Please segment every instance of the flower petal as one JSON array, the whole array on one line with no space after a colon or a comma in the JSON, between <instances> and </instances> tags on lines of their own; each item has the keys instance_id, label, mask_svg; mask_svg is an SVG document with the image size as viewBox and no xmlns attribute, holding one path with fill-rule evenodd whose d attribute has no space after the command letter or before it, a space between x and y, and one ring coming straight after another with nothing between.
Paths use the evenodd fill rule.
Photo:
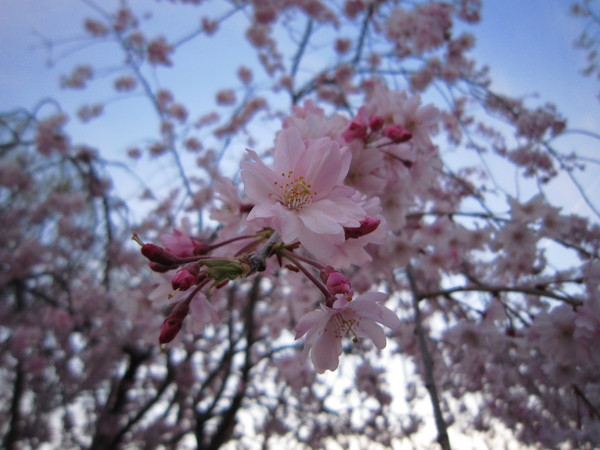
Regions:
<instances>
[{"instance_id":1,"label":"flower petal","mask_svg":"<svg viewBox=\"0 0 600 450\"><path fill-rule=\"evenodd\" d=\"M303 336L311 328L319 327L323 321L328 319L326 312L322 311L312 311L303 315L299 320L295 328L296 333L295 338L296 340Z\"/></svg>"},{"instance_id":2,"label":"flower petal","mask_svg":"<svg viewBox=\"0 0 600 450\"><path fill-rule=\"evenodd\" d=\"M286 173L290 170L295 170L298 160L305 152L305 147L304 142L298 129L293 127L280 131L276 139L274 159L273 168L276 173L284 172Z\"/></svg>"},{"instance_id":3,"label":"flower petal","mask_svg":"<svg viewBox=\"0 0 600 450\"><path fill-rule=\"evenodd\" d=\"M362 318L359 323L355 328L358 336L363 337L367 337L371 339L377 348L382 349L386 346L386 340L384 332L382 328L373 321L368 319Z\"/></svg>"},{"instance_id":4,"label":"flower petal","mask_svg":"<svg viewBox=\"0 0 600 450\"><path fill-rule=\"evenodd\" d=\"M311 351L311 356L315 369L319 373L324 373L326 369L333 371L337 369L339 362L339 356L342 352L341 340L336 338L333 333L333 328L329 326L315 344Z\"/></svg>"}]
</instances>

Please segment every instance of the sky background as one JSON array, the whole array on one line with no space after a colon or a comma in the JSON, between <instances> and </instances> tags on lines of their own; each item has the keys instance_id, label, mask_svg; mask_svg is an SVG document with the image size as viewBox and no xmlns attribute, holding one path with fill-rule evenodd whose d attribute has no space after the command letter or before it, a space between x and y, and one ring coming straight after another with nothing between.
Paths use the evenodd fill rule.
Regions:
<instances>
[{"instance_id":1,"label":"sky background","mask_svg":"<svg viewBox=\"0 0 600 450\"><path fill-rule=\"evenodd\" d=\"M583 78L579 73L584 64L584 54L573 49L572 44L582 27L582 21L567 15L570 0L486 0L484 6L482 23L472 28L478 42L473 53L477 59L490 65L495 86L501 90L526 94L539 93L541 98L553 101L562 109L566 109L575 102L584 102L598 91L598 83ZM20 106L33 106L40 97L45 95L64 96L64 91L58 90L58 77L71 67L72 59L52 69L47 67L48 53L41 43L41 38L48 38L60 42L63 38L81 34L83 17L90 16L90 9L77 0L0 0L2 11L0 18L0 106L4 109ZM598 102L589 104L599 109Z\"/></svg>"},{"instance_id":2,"label":"sky background","mask_svg":"<svg viewBox=\"0 0 600 450\"><path fill-rule=\"evenodd\" d=\"M582 78L578 71L584 66L583 53L573 50L572 43L579 33L583 22L567 15L569 0L484 0L483 21L473 29L478 41L474 53L480 61L491 65L495 87L525 94L539 93L540 97L556 102L561 109L569 107L573 102L584 102L590 98L590 88L594 94L599 86L590 80ZM47 67L48 54L41 44L41 38L49 38L59 42L66 37L81 34L81 18L90 15L87 7L77 0L0 0L2 11L0 18L0 106L4 109L20 106L33 106L41 96L48 95L60 96L58 86L58 76L70 68L70 61L53 69ZM589 104L598 109L598 102Z\"/></svg>"},{"instance_id":3,"label":"sky background","mask_svg":"<svg viewBox=\"0 0 600 450\"><path fill-rule=\"evenodd\" d=\"M597 80L585 78L579 73L585 64L585 54L574 49L573 44L583 26L583 21L568 15L570 0L486 0L481 23L468 29L476 36L477 42L472 54L478 62L489 65L494 91L527 98L534 103L553 102L569 121L569 127L600 131L600 103L597 97L600 85ZM76 43L55 47L51 52L45 42L60 43L71 36L81 36L83 18L93 16L90 8L78 0L0 0L0 109L4 111L19 107L32 108L43 98L57 98L68 113L76 111L84 100L104 100L112 95L111 90L98 87L84 91L59 89L60 76L67 73L79 63L89 63L90 55L85 50L65 55L66 50L79 48ZM141 121L147 104L144 99L133 99L120 112L116 107L109 118L94 121L92 125L82 125L75 119L69 123L69 130L76 139L101 146L104 153L109 149L122 158L128 146L141 144L131 140L143 134L130 138L131 131L148 126ZM234 67L224 67L218 53L238 52L242 61L246 54L253 55L236 46L235 42L222 41L206 48L204 54L196 54L192 48L183 47L178 53L182 58L196 58L199 65L210 63L210 75L227 87L227 76L233 80ZM185 90L187 105L202 105L213 101L214 90L201 88L210 80L199 80L175 68L176 85ZM198 21L198 13L190 14L189 23L183 23L181 15L170 14L173 9L168 2L158 2L161 8L169 8L165 14L156 14L153 20L166 27L186 29ZM563 151L577 150L589 155L598 154L598 144L587 139L572 139L561 142ZM593 166L582 179L589 196L600 189L598 172ZM568 204L569 196L577 194L572 186L557 186L572 212L585 212L585 205ZM94 51L94 58L111 60L110 48L96 47ZM58 64L49 67L48 59L60 57ZM147 2L156 10L156 2ZM234 57L223 60L236 62ZM114 0L108 0L105 4L113 4Z\"/></svg>"}]
</instances>

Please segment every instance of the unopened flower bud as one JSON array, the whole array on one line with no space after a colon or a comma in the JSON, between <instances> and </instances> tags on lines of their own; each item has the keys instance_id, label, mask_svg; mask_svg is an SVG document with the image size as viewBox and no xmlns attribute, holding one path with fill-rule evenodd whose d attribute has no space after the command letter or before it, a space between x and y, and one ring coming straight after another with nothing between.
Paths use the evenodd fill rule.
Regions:
<instances>
[{"instance_id":1,"label":"unopened flower bud","mask_svg":"<svg viewBox=\"0 0 600 450\"><path fill-rule=\"evenodd\" d=\"M176 273L171 281L173 289L176 290L184 291L190 288L197 281L199 272L199 266L196 264L191 264L181 269Z\"/></svg>"},{"instance_id":2,"label":"unopened flower bud","mask_svg":"<svg viewBox=\"0 0 600 450\"><path fill-rule=\"evenodd\" d=\"M370 117L369 122L369 126L371 130L371 131L376 132L382 129L384 125L385 121L385 120L382 116L374 115Z\"/></svg>"},{"instance_id":3,"label":"unopened flower bud","mask_svg":"<svg viewBox=\"0 0 600 450\"><path fill-rule=\"evenodd\" d=\"M172 266L178 264L178 260L176 256L171 253L163 248L156 245L150 243L142 244L141 253L151 261L157 263L167 266Z\"/></svg>"},{"instance_id":4,"label":"unopened flower bud","mask_svg":"<svg viewBox=\"0 0 600 450\"><path fill-rule=\"evenodd\" d=\"M197 256L199 255L203 255L209 252L211 248L211 247L208 243L200 241L200 240L192 238L193 246L193 254Z\"/></svg>"},{"instance_id":5,"label":"unopened flower bud","mask_svg":"<svg viewBox=\"0 0 600 450\"><path fill-rule=\"evenodd\" d=\"M181 321L167 317L163 323L159 337L159 344L163 345L168 343L172 341L177 335L181 329L184 321Z\"/></svg>"},{"instance_id":6,"label":"unopened flower bud","mask_svg":"<svg viewBox=\"0 0 600 450\"><path fill-rule=\"evenodd\" d=\"M350 282L346 276L329 266L328 266L320 271L320 276L322 280L326 285L328 292L334 296L338 294L342 294L346 296L352 297L354 294Z\"/></svg>"},{"instance_id":7,"label":"unopened flower bud","mask_svg":"<svg viewBox=\"0 0 600 450\"><path fill-rule=\"evenodd\" d=\"M350 142L354 140L365 140L367 136L367 129L365 125L360 123L356 121L352 121L345 131L342 134L342 136L346 142Z\"/></svg>"},{"instance_id":8,"label":"unopened flower bud","mask_svg":"<svg viewBox=\"0 0 600 450\"><path fill-rule=\"evenodd\" d=\"M366 218L360 221L360 227L344 227L345 235L346 240L351 239L356 239L363 236L375 231L381 222L381 220L373 217L367 216Z\"/></svg>"},{"instance_id":9,"label":"unopened flower bud","mask_svg":"<svg viewBox=\"0 0 600 450\"><path fill-rule=\"evenodd\" d=\"M390 125L384 129L384 135L395 143L402 143L407 141L412 138L412 133L404 128L402 125Z\"/></svg>"},{"instance_id":10,"label":"unopened flower bud","mask_svg":"<svg viewBox=\"0 0 600 450\"><path fill-rule=\"evenodd\" d=\"M154 262L150 262L149 265L150 269L155 272L160 273L164 273L169 271L173 269L174 267L170 265L168 266Z\"/></svg>"},{"instance_id":11,"label":"unopened flower bud","mask_svg":"<svg viewBox=\"0 0 600 450\"><path fill-rule=\"evenodd\" d=\"M163 345L172 341L177 335L183 326L183 322L189 311L189 301L184 301L175 305L168 317L164 320L159 337L159 344Z\"/></svg>"}]
</instances>

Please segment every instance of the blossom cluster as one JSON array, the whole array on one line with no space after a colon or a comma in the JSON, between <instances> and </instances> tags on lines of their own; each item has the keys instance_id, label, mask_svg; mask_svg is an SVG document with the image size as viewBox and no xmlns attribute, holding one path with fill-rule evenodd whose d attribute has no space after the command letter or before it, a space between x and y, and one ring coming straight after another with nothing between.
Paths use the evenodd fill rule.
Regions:
<instances>
[{"instance_id":1,"label":"blossom cluster","mask_svg":"<svg viewBox=\"0 0 600 450\"><path fill-rule=\"evenodd\" d=\"M218 315L209 298L212 293L232 281L251 276L268 268L271 255L308 278L323 295L320 309L299 316L295 329L297 340L306 334L305 355L310 353L317 372L337 369L343 336L350 335L355 343L360 336L370 338L378 349L385 347L385 336L380 324L394 330L401 326L398 317L382 303L388 295L378 292L366 293L355 298L351 280L340 271L372 262L372 250L383 242L389 230L396 230L403 224L407 209L415 199L414 192L429 182L436 151L430 136L435 130L437 110L431 106L422 106L418 96L411 97L403 92L389 92L380 86L374 86L369 99L353 120L336 114L326 118L324 111L307 102L303 107L296 107L277 134L270 166L253 150L247 150L248 158L241 163L246 198L241 199L229 181L222 179L215 186L219 203L211 215L223 224L217 241L200 241L179 230L162 236L162 246L144 243L136 237L153 270L160 273L175 272L167 276L151 297L170 299L173 306L163 325L159 340L162 345L170 342L180 332L185 318L190 314L195 324L218 323ZM228 257L221 256L223 251L230 252Z\"/></svg>"},{"instance_id":2,"label":"blossom cluster","mask_svg":"<svg viewBox=\"0 0 600 450\"><path fill-rule=\"evenodd\" d=\"M577 184L585 166L599 164L590 144L587 158L561 151L568 139L585 134L593 143L598 136L570 126L552 104L538 105L529 95L518 100L492 91L488 70L468 57L476 38L456 22L478 22L482 1L268 0L225 2L174 0L153 8L120 1L114 12L89 2L91 17L82 24L86 35L55 44L60 64L83 49L110 48L110 65L104 57L78 61L60 80L61 87L83 91L101 83L113 87L115 97L84 103L74 115L88 126L133 99L154 116L148 127L121 121L128 131L145 133L110 147L127 149L132 172L159 163L161 177L141 177L140 205L128 212L109 175L116 166L108 165L100 142L80 145L66 132L70 113L49 100L31 112L0 113L0 221L3 225L0 272L0 332L2 441L5 448L51 446L63 448L178 447L195 438L197 448L326 446L402 446L404 438L419 446L427 417L421 399L429 394L441 448L449 448L447 428L460 432L463 423L492 439L500 421L523 443L548 448L595 448L600 440L600 361L594 347L600 338L600 227L587 217L568 214L550 201L551 187L573 185L581 194L576 208L600 218L586 183ZM184 55L207 54L195 44L233 42L231 31L247 41L256 58L231 62L232 77L210 77L215 68ZM201 102L171 75L179 67L214 95ZM151 277L140 275L138 247L126 243L132 232L152 270ZM181 27L162 27L166 9L181 9ZM498 173L496 161L516 169L515 187ZM279 130L265 146L263 136L275 120ZM483 117L479 106L503 122L501 129ZM230 171L241 154L241 171L230 179L222 174ZM417 92L438 106L423 104ZM339 371L325 378L315 373Z\"/></svg>"}]
</instances>

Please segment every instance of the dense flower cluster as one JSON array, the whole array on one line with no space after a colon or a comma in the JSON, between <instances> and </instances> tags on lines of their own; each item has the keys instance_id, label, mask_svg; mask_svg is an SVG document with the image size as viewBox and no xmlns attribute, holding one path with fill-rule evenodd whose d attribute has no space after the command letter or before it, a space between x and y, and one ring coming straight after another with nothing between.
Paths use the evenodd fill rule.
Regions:
<instances>
[{"instance_id":1,"label":"dense flower cluster","mask_svg":"<svg viewBox=\"0 0 600 450\"><path fill-rule=\"evenodd\" d=\"M482 436L490 448L513 445L496 441L502 435L543 448L596 448L600 439L600 356L595 350L600 334L600 212L577 177L599 158L562 152L557 146L576 133L594 141L598 135L574 131L552 104L534 105L529 97L515 99L492 91L487 72L467 56L476 39L455 22L477 23L482 6L479 0L397 2L381 0L257 0L226 2L175 0L154 5L156 16L123 0L112 14L99 5L83 24L85 36L72 40L83 49L111 46L111 64L78 62L59 84L82 91L107 78L114 96L85 103L76 114L89 127L133 99L154 116L150 124L128 110L127 128L145 133L122 145L132 164L106 165L104 143L81 145L67 132L69 113L49 101L33 112L0 113L0 288L4 301L0 303L0 432L3 448L180 448L195 440L197 448L329 448L335 440L339 447L430 447L433 421L441 449L450 449L449 431ZM215 77L210 55L229 45L235 32L248 46L230 56L256 52L256 57L230 63L231 77ZM152 166L153 175L139 174L140 198L127 206L115 192L127 184L108 175L126 166L132 173ZM568 185L578 192L579 216L558 207L549 194ZM181 27L152 29L153 17L162 24L163 9L182 10ZM183 90L176 71L181 66L207 97ZM500 129L481 115L481 107L505 122ZM519 179L513 190L505 179ZM589 14L585 0L578 12Z\"/></svg>"}]
</instances>

